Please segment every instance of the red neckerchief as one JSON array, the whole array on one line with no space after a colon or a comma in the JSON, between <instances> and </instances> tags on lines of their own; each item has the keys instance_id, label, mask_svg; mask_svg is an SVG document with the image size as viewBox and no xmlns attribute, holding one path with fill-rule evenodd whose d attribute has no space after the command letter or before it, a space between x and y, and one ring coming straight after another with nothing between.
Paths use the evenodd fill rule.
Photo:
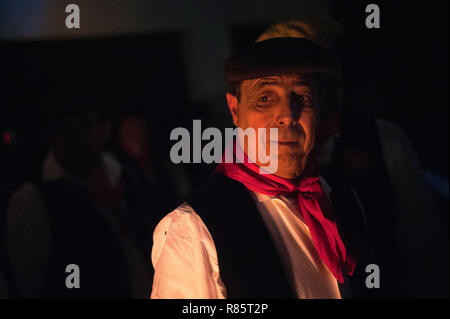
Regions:
<instances>
[{"instance_id":1,"label":"red neckerchief","mask_svg":"<svg viewBox=\"0 0 450 319\"><path fill-rule=\"evenodd\" d=\"M242 152L244 159L241 163L225 163L225 156L220 164L217 166L216 171L221 173L234 180L241 182L248 189L260 193L272 196L296 194L298 200L299 210L302 217L309 229L316 249L324 263L339 282L343 284L343 273L353 274L355 267L355 260L348 252L343 242L338 233L333 210L329 201L325 195L321 186L317 169L313 170L312 176L305 176L297 180L286 179L272 174L260 174L260 167L253 163L250 163L246 155Z\"/></svg>"}]
</instances>

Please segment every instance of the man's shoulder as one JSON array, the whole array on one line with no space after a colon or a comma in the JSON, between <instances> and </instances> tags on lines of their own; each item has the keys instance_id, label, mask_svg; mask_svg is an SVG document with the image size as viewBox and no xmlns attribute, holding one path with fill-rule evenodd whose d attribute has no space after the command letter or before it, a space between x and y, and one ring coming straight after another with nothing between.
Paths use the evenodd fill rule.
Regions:
<instances>
[{"instance_id":1,"label":"man's shoulder","mask_svg":"<svg viewBox=\"0 0 450 319\"><path fill-rule=\"evenodd\" d=\"M192 208L188 202L183 202L183 203L163 217L160 222L160 224L163 223L168 223L185 221L186 222L191 220L194 219L196 214L194 209Z\"/></svg>"},{"instance_id":2,"label":"man's shoulder","mask_svg":"<svg viewBox=\"0 0 450 319\"><path fill-rule=\"evenodd\" d=\"M187 238L197 238L201 240L209 240L212 234L218 236L231 230L236 231L246 225L253 216L251 213L258 210L250 193L243 184L227 177L225 175L216 173L212 175L189 195L184 202L175 209L163 217L155 228L154 237L154 241L159 240L164 240L166 235ZM235 220L240 220L237 226ZM241 212L247 212L245 215Z\"/></svg>"},{"instance_id":3,"label":"man's shoulder","mask_svg":"<svg viewBox=\"0 0 450 319\"><path fill-rule=\"evenodd\" d=\"M376 125L379 133L382 150L389 169L391 162L398 162L402 159L408 160L413 161L411 160L417 161L415 151L413 146L406 134L402 129L392 122L376 118Z\"/></svg>"},{"instance_id":4,"label":"man's shoulder","mask_svg":"<svg viewBox=\"0 0 450 319\"><path fill-rule=\"evenodd\" d=\"M182 204L162 218L156 227L153 236L152 260L155 266L163 251L178 250L187 251L184 249L189 249L202 255L205 249L209 258L217 263L217 257L215 251L212 237L208 229L200 217L195 211L187 202L183 202Z\"/></svg>"},{"instance_id":5,"label":"man's shoulder","mask_svg":"<svg viewBox=\"0 0 450 319\"><path fill-rule=\"evenodd\" d=\"M241 182L232 179L220 173L214 173L200 185L187 197L186 201L198 212L205 209L210 210L210 207L214 207L218 209L231 205L236 204L237 201L242 201L244 196L249 199L250 197L249 192Z\"/></svg>"},{"instance_id":6,"label":"man's shoulder","mask_svg":"<svg viewBox=\"0 0 450 319\"><path fill-rule=\"evenodd\" d=\"M9 214L17 215L30 210L37 211L45 211L45 206L44 201L41 193L38 187L34 182L28 181L23 184L16 189L12 194L9 202L9 206L8 210Z\"/></svg>"},{"instance_id":7,"label":"man's shoulder","mask_svg":"<svg viewBox=\"0 0 450 319\"><path fill-rule=\"evenodd\" d=\"M240 209L242 205L248 206L247 202L254 204L254 202L246 188L242 184L231 179L221 174L213 174L191 193L183 203L162 218L155 229L154 236L154 240L160 240L167 235L186 238L210 239L210 230L214 233L217 228L227 225L236 215L240 215Z\"/></svg>"},{"instance_id":8,"label":"man's shoulder","mask_svg":"<svg viewBox=\"0 0 450 319\"><path fill-rule=\"evenodd\" d=\"M172 211L163 217L156 227L154 234L154 238L162 234L165 236L168 234L182 238L198 237L202 237L203 233L206 228L202 221L200 217L188 202L184 202Z\"/></svg>"},{"instance_id":9,"label":"man's shoulder","mask_svg":"<svg viewBox=\"0 0 450 319\"><path fill-rule=\"evenodd\" d=\"M45 202L38 186L32 182L26 182L17 189L15 190L10 199L6 217L6 236L8 242L20 241L35 236L49 238L50 232L49 220Z\"/></svg>"},{"instance_id":10,"label":"man's shoulder","mask_svg":"<svg viewBox=\"0 0 450 319\"><path fill-rule=\"evenodd\" d=\"M201 196L206 194L210 195L222 192L222 191L236 188L236 185L242 184L228 177L223 174L215 172L209 176L199 185L195 189L188 197L188 199L192 198L196 196Z\"/></svg>"},{"instance_id":11,"label":"man's shoulder","mask_svg":"<svg viewBox=\"0 0 450 319\"><path fill-rule=\"evenodd\" d=\"M12 200L17 200L22 198L23 197L31 197L29 196L36 197L40 197L40 193L38 187L33 182L29 181L27 181L19 186L17 189L16 188L12 194L11 199Z\"/></svg>"},{"instance_id":12,"label":"man's shoulder","mask_svg":"<svg viewBox=\"0 0 450 319\"><path fill-rule=\"evenodd\" d=\"M404 131L394 123L384 119L376 118L375 121L380 137L382 144L398 144L409 143L408 137Z\"/></svg>"},{"instance_id":13,"label":"man's shoulder","mask_svg":"<svg viewBox=\"0 0 450 319\"><path fill-rule=\"evenodd\" d=\"M155 234L160 232L161 229L169 229L173 233L178 233L182 228L186 229L188 228L193 229L193 226L203 225L202 220L198 214L196 208L202 209L204 205L202 204L211 203L217 203L217 198L221 196L224 197L223 190L223 184L229 178L227 178L220 174L212 174L201 184L196 187L187 197L186 200L177 207L162 218L156 227ZM212 208L215 205L206 205Z\"/></svg>"}]
</instances>

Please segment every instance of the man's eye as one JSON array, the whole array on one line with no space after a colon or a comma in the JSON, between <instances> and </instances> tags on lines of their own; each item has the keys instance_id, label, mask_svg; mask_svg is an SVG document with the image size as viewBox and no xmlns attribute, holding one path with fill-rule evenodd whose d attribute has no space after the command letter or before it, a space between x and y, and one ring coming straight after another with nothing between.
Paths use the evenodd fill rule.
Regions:
<instances>
[{"instance_id":1,"label":"man's eye","mask_svg":"<svg viewBox=\"0 0 450 319\"><path fill-rule=\"evenodd\" d=\"M307 95L301 95L300 97L299 95L299 100L302 105L306 107L312 107L313 105L313 101L312 97L311 97Z\"/></svg>"},{"instance_id":2,"label":"man's eye","mask_svg":"<svg viewBox=\"0 0 450 319\"><path fill-rule=\"evenodd\" d=\"M274 100L274 98L272 96L268 95L263 95L258 98L258 104L262 105L264 106L269 104L273 102Z\"/></svg>"}]
</instances>

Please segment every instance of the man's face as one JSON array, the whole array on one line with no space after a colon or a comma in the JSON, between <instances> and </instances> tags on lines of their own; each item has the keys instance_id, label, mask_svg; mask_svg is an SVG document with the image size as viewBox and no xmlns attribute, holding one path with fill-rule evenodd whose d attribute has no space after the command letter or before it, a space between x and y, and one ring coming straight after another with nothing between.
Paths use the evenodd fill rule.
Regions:
<instances>
[{"instance_id":1,"label":"man's face","mask_svg":"<svg viewBox=\"0 0 450 319\"><path fill-rule=\"evenodd\" d=\"M301 175L308 156L314 144L317 117L316 102L317 80L311 75L307 76L295 75L282 75L248 80L241 82L241 96L239 101L231 94L226 95L235 125L243 129L251 128L255 129L258 141L261 137L258 133L258 127L267 129L265 145L269 145L275 143L278 147L278 169L276 175L287 178L295 178ZM272 141L269 134L270 128L278 128L278 141ZM244 150L248 155L248 141L245 142ZM259 166L264 166L257 157L255 162Z\"/></svg>"},{"instance_id":2,"label":"man's face","mask_svg":"<svg viewBox=\"0 0 450 319\"><path fill-rule=\"evenodd\" d=\"M57 154L58 160L63 167L71 174L80 177L85 177L99 163L102 150L107 137L107 131L103 124L99 123L97 116L91 112L69 118L64 121L65 128L63 133L55 139L54 148Z\"/></svg>"}]
</instances>

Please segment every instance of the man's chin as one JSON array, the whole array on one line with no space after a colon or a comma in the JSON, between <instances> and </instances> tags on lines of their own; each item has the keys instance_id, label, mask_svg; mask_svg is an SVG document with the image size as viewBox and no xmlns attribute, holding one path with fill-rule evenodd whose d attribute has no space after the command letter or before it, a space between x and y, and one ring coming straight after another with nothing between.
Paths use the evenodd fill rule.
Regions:
<instances>
[{"instance_id":1,"label":"man's chin","mask_svg":"<svg viewBox=\"0 0 450 319\"><path fill-rule=\"evenodd\" d=\"M304 157L305 153L302 146L298 144L291 144L293 145L287 144L289 145L279 145L278 150L278 156L280 159L285 158L289 158L289 160L297 159L300 158L300 159Z\"/></svg>"},{"instance_id":2,"label":"man's chin","mask_svg":"<svg viewBox=\"0 0 450 319\"><path fill-rule=\"evenodd\" d=\"M278 169L277 171L283 175L293 175L292 179L294 177L302 171L303 162L304 156L302 152L279 152L278 157ZM280 174L275 174L278 175Z\"/></svg>"}]
</instances>

